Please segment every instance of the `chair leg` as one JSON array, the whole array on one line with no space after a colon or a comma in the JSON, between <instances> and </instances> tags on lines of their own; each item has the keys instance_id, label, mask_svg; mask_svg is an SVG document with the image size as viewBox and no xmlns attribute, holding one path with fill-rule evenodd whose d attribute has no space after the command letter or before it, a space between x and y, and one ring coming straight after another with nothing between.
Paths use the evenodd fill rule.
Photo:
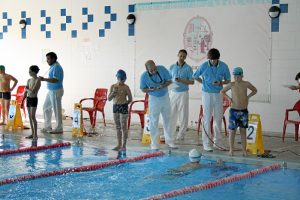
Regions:
<instances>
[{"instance_id":1,"label":"chair leg","mask_svg":"<svg viewBox=\"0 0 300 200\"><path fill-rule=\"evenodd\" d=\"M88 112L90 120L90 123L93 128L94 120L94 112Z\"/></svg>"},{"instance_id":2,"label":"chair leg","mask_svg":"<svg viewBox=\"0 0 300 200\"><path fill-rule=\"evenodd\" d=\"M145 126L144 119L144 113L141 118L141 124L143 130L144 128L144 124Z\"/></svg>"},{"instance_id":3,"label":"chair leg","mask_svg":"<svg viewBox=\"0 0 300 200\"><path fill-rule=\"evenodd\" d=\"M105 128L106 126L105 115L104 110L102 113L104 124Z\"/></svg>"},{"instance_id":4,"label":"chair leg","mask_svg":"<svg viewBox=\"0 0 300 200\"><path fill-rule=\"evenodd\" d=\"M198 136L199 136L201 125L201 120L202 120L200 116L199 117L198 122L198 126L197 130Z\"/></svg>"},{"instance_id":5,"label":"chair leg","mask_svg":"<svg viewBox=\"0 0 300 200\"><path fill-rule=\"evenodd\" d=\"M282 141L283 142L284 142L286 130L286 123L284 122L283 128Z\"/></svg>"},{"instance_id":6,"label":"chair leg","mask_svg":"<svg viewBox=\"0 0 300 200\"><path fill-rule=\"evenodd\" d=\"M144 127L144 115L142 114L138 114L140 119L141 128L143 129Z\"/></svg>"},{"instance_id":7,"label":"chair leg","mask_svg":"<svg viewBox=\"0 0 300 200\"><path fill-rule=\"evenodd\" d=\"M97 112L98 111L94 111L93 114L92 124L92 128L95 128L96 124Z\"/></svg>"},{"instance_id":8,"label":"chair leg","mask_svg":"<svg viewBox=\"0 0 300 200\"><path fill-rule=\"evenodd\" d=\"M228 136L227 127L226 123L226 119L223 115L223 120L225 133L225 136Z\"/></svg>"},{"instance_id":9,"label":"chair leg","mask_svg":"<svg viewBox=\"0 0 300 200\"><path fill-rule=\"evenodd\" d=\"M197 131L198 135L199 136L201 125L201 123L203 115L203 108L201 104L200 109L198 121L198 127Z\"/></svg>"},{"instance_id":10,"label":"chair leg","mask_svg":"<svg viewBox=\"0 0 300 200\"><path fill-rule=\"evenodd\" d=\"M298 141L298 136L299 128L299 124L295 124L295 141L299 142Z\"/></svg>"},{"instance_id":11,"label":"chair leg","mask_svg":"<svg viewBox=\"0 0 300 200\"><path fill-rule=\"evenodd\" d=\"M131 115L129 111L128 118L128 131L130 129L131 117Z\"/></svg>"}]
</instances>

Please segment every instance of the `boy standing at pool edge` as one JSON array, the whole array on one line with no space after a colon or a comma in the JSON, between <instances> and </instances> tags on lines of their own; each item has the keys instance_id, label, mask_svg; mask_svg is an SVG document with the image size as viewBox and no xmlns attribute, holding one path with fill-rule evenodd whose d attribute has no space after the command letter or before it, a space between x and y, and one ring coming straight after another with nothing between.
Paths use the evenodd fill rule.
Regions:
<instances>
[{"instance_id":1,"label":"boy standing at pool edge","mask_svg":"<svg viewBox=\"0 0 300 200\"><path fill-rule=\"evenodd\" d=\"M229 99L231 103L231 107L229 113L229 126L230 132L229 139L230 151L230 155L233 156L234 141L237 127L238 128L239 126L239 130L241 135L241 139L243 154L243 156L247 156L246 145L246 128L248 128L248 111L247 109L250 97L254 96L257 92L257 89L249 82L243 80L243 69L240 67L235 67L233 71L234 81L225 86L221 92L224 95ZM232 98L225 93L231 89ZM251 91L248 96L247 92L249 88Z\"/></svg>"}]
</instances>

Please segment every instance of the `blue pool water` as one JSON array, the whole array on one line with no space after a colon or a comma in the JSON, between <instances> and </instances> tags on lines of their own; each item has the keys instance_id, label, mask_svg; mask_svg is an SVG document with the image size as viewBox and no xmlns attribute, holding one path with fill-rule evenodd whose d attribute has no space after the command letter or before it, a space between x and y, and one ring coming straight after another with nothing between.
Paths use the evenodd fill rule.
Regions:
<instances>
[{"instance_id":1,"label":"blue pool water","mask_svg":"<svg viewBox=\"0 0 300 200\"><path fill-rule=\"evenodd\" d=\"M126 163L101 169L94 171L68 174L64 175L44 178L12 184L4 185L0 186L0 199L108 199L140 199L188 186L194 185L236 174L246 172L263 166L239 164L226 162L226 166L231 166L230 169L213 167L214 162L203 158L202 162L205 167L182 174L173 174L169 173L170 169L175 169L189 161L186 156L170 154L160 157L148 159L132 163ZM256 176L253 178L227 184L211 189L197 192L175 197L172 199L206 199L204 200L217 199L262 199L266 200L289 199L299 199L300 193L300 174L299 170L284 170L283 169ZM58 149L53 149L44 151L0 157L0 179L15 177L21 175L54 170L106 161L114 158L115 155L104 149L85 147L72 146ZM141 153L128 151L126 156L130 157L140 155ZM2 142L0 145L4 144L9 145L9 141Z\"/></svg>"}]
</instances>

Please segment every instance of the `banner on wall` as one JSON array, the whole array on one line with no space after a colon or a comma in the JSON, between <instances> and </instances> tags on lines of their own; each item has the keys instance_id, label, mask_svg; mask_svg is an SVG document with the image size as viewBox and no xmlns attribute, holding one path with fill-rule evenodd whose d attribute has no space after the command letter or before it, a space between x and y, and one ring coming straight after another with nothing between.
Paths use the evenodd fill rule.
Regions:
<instances>
[{"instance_id":1,"label":"banner on wall","mask_svg":"<svg viewBox=\"0 0 300 200\"><path fill-rule=\"evenodd\" d=\"M228 64L230 70L237 66L244 68L244 79L249 81L258 88L258 94L253 97L253 100L266 102L270 100L270 68L271 46L271 39L270 20L268 14L268 9L270 6L270 2L264 3L253 3L249 5L219 5L201 6L186 8L173 7L153 9L137 9L136 14L138 19L136 23L136 52L135 75L135 96L144 96L139 88L140 75L146 70L144 64L148 59L153 59L156 64L160 64L168 68L177 61L177 54L180 49L186 49L188 53L187 63L191 65L195 71L202 62L206 61L206 54L211 47L219 49L221 54L221 60ZM196 82L194 86L190 86L190 98L197 99L201 99L201 85Z\"/></svg>"}]
</instances>

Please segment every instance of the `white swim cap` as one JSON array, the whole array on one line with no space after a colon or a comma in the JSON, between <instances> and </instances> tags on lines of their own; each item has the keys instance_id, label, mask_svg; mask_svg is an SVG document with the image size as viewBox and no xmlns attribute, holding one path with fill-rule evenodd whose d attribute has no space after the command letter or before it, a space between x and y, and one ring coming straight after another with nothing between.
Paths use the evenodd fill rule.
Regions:
<instances>
[{"instance_id":1,"label":"white swim cap","mask_svg":"<svg viewBox=\"0 0 300 200\"><path fill-rule=\"evenodd\" d=\"M189 155L190 161L193 162L199 162L201 159L202 154L196 149L192 149L191 151L190 149Z\"/></svg>"}]
</instances>

